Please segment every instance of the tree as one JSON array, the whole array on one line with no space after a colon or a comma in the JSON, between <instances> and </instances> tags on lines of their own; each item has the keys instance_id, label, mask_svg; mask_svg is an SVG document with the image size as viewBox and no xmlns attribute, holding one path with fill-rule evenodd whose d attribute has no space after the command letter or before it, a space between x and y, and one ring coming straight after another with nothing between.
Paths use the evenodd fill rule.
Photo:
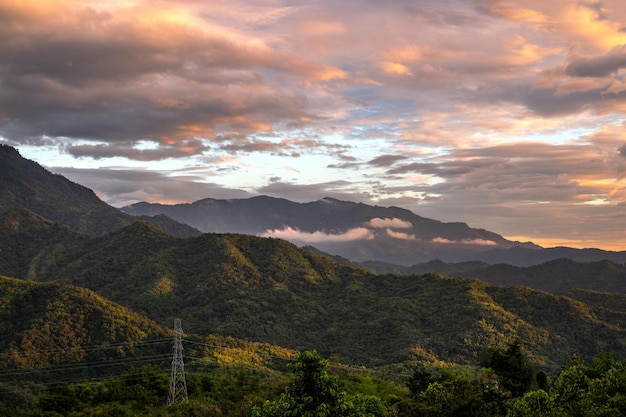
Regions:
<instances>
[{"instance_id":1,"label":"tree","mask_svg":"<svg viewBox=\"0 0 626 417\"><path fill-rule=\"evenodd\" d=\"M347 399L344 391L342 391L336 379L327 374L328 361L322 359L316 351L305 351L297 354L295 366L293 365L290 383L277 401L273 402L267 402L261 406L253 408L252 417L373 417L382 416L384 409L380 401L371 397L358 399L357 404Z\"/></svg>"},{"instance_id":2,"label":"tree","mask_svg":"<svg viewBox=\"0 0 626 417\"><path fill-rule=\"evenodd\" d=\"M507 414L506 417L548 417L553 415L553 408L551 399L549 395L546 391L539 389L540 390L526 392L523 397L517 400Z\"/></svg>"},{"instance_id":3,"label":"tree","mask_svg":"<svg viewBox=\"0 0 626 417\"><path fill-rule=\"evenodd\" d=\"M482 361L482 365L492 369L498 377L501 384L504 389L510 392L513 397L522 397L532 387L535 377L535 368L525 355L522 339L518 339L508 344L508 348L504 351L492 347Z\"/></svg>"}]
</instances>

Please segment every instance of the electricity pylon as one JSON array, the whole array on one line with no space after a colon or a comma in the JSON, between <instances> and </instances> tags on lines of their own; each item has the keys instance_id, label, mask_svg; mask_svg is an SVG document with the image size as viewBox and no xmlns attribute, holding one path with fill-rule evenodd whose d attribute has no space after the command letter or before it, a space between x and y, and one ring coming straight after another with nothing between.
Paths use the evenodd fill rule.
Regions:
<instances>
[{"instance_id":1,"label":"electricity pylon","mask_svg":"<svg viewBox=\"0 0 626 417\"><path fill-rule=\"evenodd\" d=\"M174 340L173 357L170 376L170 381L167 402L167 406L182 404L188 402L187 390L184 369L183 354L182 339L183 331L180 319L175 319L174 326Z\"/></svg>"}]
</instances>

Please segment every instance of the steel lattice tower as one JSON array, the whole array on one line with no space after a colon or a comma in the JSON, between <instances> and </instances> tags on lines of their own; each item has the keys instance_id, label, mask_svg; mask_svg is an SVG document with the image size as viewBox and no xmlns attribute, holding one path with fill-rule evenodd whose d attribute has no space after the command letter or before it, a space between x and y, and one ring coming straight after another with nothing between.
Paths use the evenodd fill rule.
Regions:
<instances>
[{"instance_id":1,"label":"steel lattice tower","mask_svg":"<svg viewBox=\"0 0 626 417\"><path fill-rule=\"evenodd\" d=\"M171 369L169 390L168 394L167 403L168 406L186 403L188 402L187 388L184 370L182 338L183 332L180 318L174 320L174 340L173 357Z\"/></svg>"}]
</instances>

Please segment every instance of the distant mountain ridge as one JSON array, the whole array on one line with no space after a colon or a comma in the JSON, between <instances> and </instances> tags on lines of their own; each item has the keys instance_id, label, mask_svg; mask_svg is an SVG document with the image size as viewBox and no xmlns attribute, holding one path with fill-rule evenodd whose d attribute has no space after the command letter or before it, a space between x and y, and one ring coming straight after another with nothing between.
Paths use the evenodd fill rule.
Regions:
<instances>
[{"instance_id":1,"label":"distant mountain ridge","mask_svg":"<svg viewBox=\"0 0 626 417\"><path fill-rule=\"evenodd\" d=\"M477 261L489 264L505 263L517 266L531 266L562 258L568 258L580 262L592 262L607 260L617 263L626 263L626 251L616 252L597 249L543 248L530 242L525 243L510 241L495 233L482 229L475 229L461 222L447 223L422 217L408 210L396 207L380 207L328 198L306 203L298 203L283 199L264 196L250 198L223 200L208 198L191 203L169 205L143 202L124 207L120 210L130 214L151 216L163 214L204 232L237 233L281 237L301 246L309 245L329 254L344 257L353 262L383 262L397 265L401 268L438 259L448 263L457 263ZM442 270L436 272L447 273L451 271Z\"/></svg>"},{"instance_id":2,"label":"distant mountain ridge","mask_svg":"<svg viewBox=\"0 0 626 417\"><path fill-rule=\"evenodd\" d=\"M129 214L151 216L163 214L204 232L225 233L239 233L283 238L297 244L309 244L329 253L345 257L353 261L376 260L408 265L437 258L454 259L465 256L473 256L493 248L507 249L516 247L539 249L538 245L510 241L495 233L482 229L470 228L465 222L446 223L422 217L408 210L397 207L380 207L328 198L306 203L297 203L284 199L265 196L260 196L247 199L222 200L207 198L188 204L163 205L141 202L120 209Z\"/></svg>"},{"instance_id":3,"label":"distant mountain ridge","mask_svg":"<svg viewBox=\"0 0 626 417\"><path fill-rule=\"evenodd\" d=\"M462 278L478 279L496 285L509 287L516 286L524 286L535 289L560 294L567 293L579 289L608 293L617 293L626 294L626 264L605 260L589 262L576 262L569 258L559 258L539 264L528 266L516 266L504 263L491 265L483 262L474 261L470 262L448 263L438 260L421 263L406 267L378 262L351 263L379 274L390 273L408 275L434 273L440 273Z\"/></svg>"},{"instance_id":4,"label":"distant mountain ridge","mask_svg":"<svg viewBox=\"0 0 626 417\"><path fill-rule=\"evenodd\" d=\"M541 250L534 250L522 247L516 247L508 249L493 249L482 253L480 257L475 259L469 256L457 260L460 261L479 260L486 263L493 264L508 264L518 266L530 266L540 264L558 259L567 258L577 262L596 262L606 260L616 263L626 263L626 251L610 251L594 248L587 248L581 249L565 247L542 248Z\"/></svg>"}]
</instances>

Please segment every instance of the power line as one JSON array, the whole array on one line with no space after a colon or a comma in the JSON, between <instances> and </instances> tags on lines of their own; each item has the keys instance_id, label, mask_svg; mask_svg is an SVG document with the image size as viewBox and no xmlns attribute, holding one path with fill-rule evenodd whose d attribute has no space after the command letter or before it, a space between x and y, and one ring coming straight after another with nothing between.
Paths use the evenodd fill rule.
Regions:
<instances>
[{"instance_id":1,"label":"power line","mask_svg":"<svg viewBox=\"0 0 626 417\"><path fill-rule=\"evenodd\" d=\"M74 346L69 348L79 348L80 350L85 352L117 348L122 347L136 348L146 346L156 345L160 344L171 343L171 338L163 338L161 339L153 339L137 342L130 341L117 343L114 344L98 345ZM39 355L62 353L68 350L68 348L59 348L61 349L40 350L36 350ZM7 358L13 355L11 353L0 353L0 358Z\"/></svg>"},{"instance_id":2,"label":"power line","mask_svg":"<svg viewBox=\"0 0 626 417\"><path fill-rule=\"evenodd\" d=\"M57 365L49 367L34 369L9 369L0 371L0 377L20 376L30 374L41 374L53 372L68 372L74 370L92 369L102 367L108 367L122 365L126 365L161 360L165 360L171 356L167 354L156 355L118 359L114 359L99 361L69 363Z\"/></svg>"},{"instance_id":3,"label":"power line","mask_svg":"<svg viewBox=\"0 0 626 417\"><path fill-rule=\"evenodd\" d=\"M67 363L49 367L36 369L5 369L0 371L0 378L20 377L31 375L49 375L57 373L70 373L74 371L82 371L106 367L113 368L121 366L138 365L165 361L171 355L165 354L160 355L136 356L127 358L111 359L99 361L88 361L76 363ZM230 348L237 349L237 347L220 344L212 344L183 338L182 325L176 334L176 327L174 334L175 339L171 373L175 378L170 378L170 386L173 381L177 383L174 387L174 394L179 393L184 398L186 394L186 382L184 378L185 372L183 358L194 360L205 358L204 356L191 356L183 355L183 347L182 343L216 349ZM331 368L337 371L362 373L383 378L388 377L408 377L412 374L400 371L369 369L355 366L330 364ZM82 350L93 351L112 349L122 347L141 347L158 346L171 341L171 339L154 339L141 342L128 342L113 344L84 346ZM262 358L294 363L296 358L286 356L279 356L260 351L254 353ZM101 380L107 376L94 377L59 381L65 383L75 383ZM230 364L236 367L242 367L256 370L258 367L242 364ZM42 353L58 353L64 351L61 349L42 351ZM274 370L284 373L284 371L276 369Z\"/></svg>"},{"instance_id":4,"label":"power line","mask_svg":"<svg viewBox=\"0 0 626 417\"><path fill-rule=\"evenodd\" d=\"M68 384L77 384L89 386L99 385L104 381L99 377L94 377L92 378L86 378L58 381L53 385L48 385L37 387L29 387L28 390L33 393L39 393L49 391L64 390ZM164 376L161 374L156 375L128 376L119 376L115 377L115 381L126 382L139 381L160 379ZM8 387L4 389L0 388L0 393L6 393L13 392L9 385Z\"/></svg>"}]
</instances>

